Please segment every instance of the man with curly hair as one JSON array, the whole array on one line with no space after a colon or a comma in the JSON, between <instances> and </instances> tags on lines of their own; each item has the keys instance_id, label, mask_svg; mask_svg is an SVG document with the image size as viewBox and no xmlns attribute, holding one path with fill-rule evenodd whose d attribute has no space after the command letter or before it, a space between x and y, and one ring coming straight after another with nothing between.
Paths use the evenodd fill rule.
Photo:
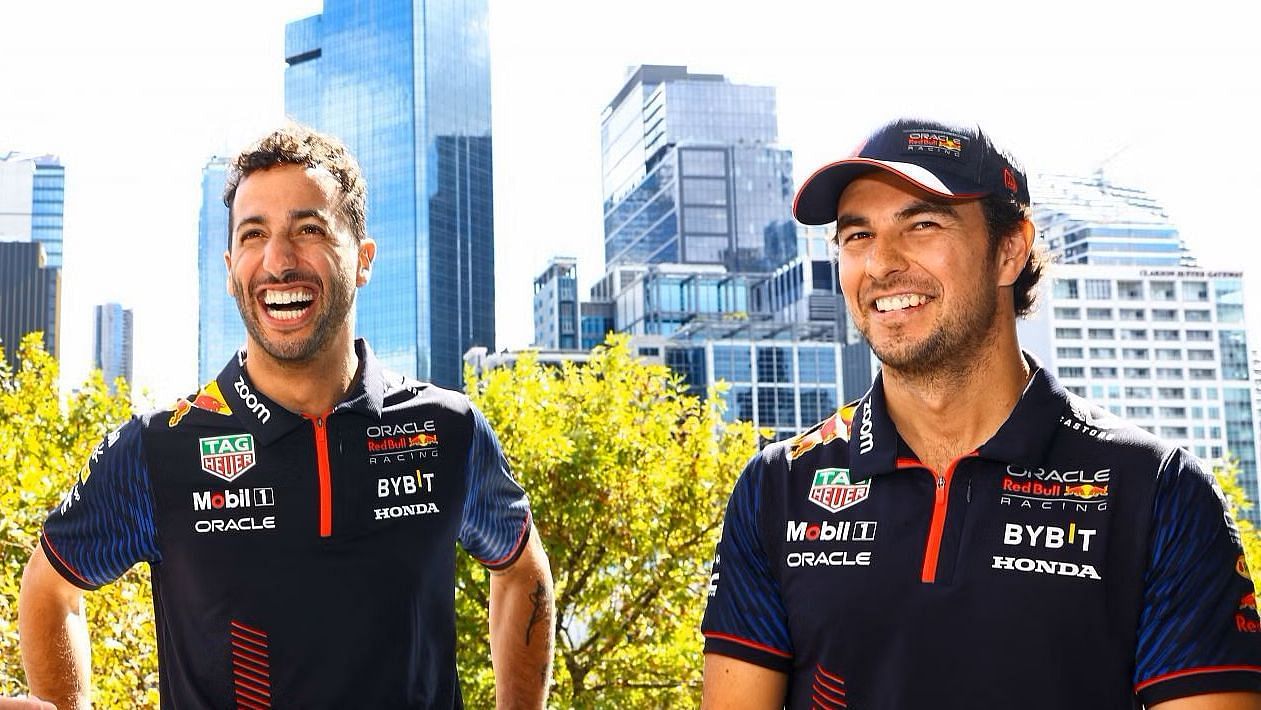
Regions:
<instances>
[{"instance_id":1,"label":"man with curly hair","mask_svg":"<svg viewBox=\"0 0 1261 710\"><path fill-rule=\"evenodd\" d=\"M513 479L493 431L465 396L386 371L364 341L353 339L355 294L370 278L377 246L365 229L365 188L358 165L341 142L292 124L248 147L233 161L224 198L229 211L228 285L247 329L247 344L212 382L168 409L135 417L97 446L74 487L49 517L23 579L19 612L23 657L32 692L67 709L90 703L89 647L82 593L108 583L139 562L150 563L154 589L162 705L185 708L461 708L455 661L455 542L490 570L490 645L500 707L543 708L549 683L553 622L551 577L524 492Z\"/></svg>"}]
</instances>

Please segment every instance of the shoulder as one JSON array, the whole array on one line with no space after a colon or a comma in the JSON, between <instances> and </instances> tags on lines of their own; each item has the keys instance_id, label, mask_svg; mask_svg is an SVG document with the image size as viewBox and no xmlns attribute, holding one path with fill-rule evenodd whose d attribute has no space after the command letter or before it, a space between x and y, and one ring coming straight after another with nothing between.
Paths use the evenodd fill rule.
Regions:
<instances>
[{"instance_id":1,"label":"shoulder","mask_svg":"<svg viewBox=\"0 0 1261 710\"><path fill-rule=\"evenodd\" d=\"M448 389L391 371L387 370L382 373L385 381L385 390L383 402L383 413L388 413L427 408L460 416L468 416L473 407L468 397L463 393Z\"/></svg>"},{"instance_id":2,"label":"shoulder","mask_svg":"<svg viewBox=\"0 0 1261 710\"><path fill-rule=\"evenodd\" d=\"M1066 401L1066 406L1058 422L1062 434L1057 439L1059 446L1086 454L1105 457L1111 461L1124 461L1128 463L1148 466L1154 471L1161 467L1178 451L1177 447L1100 406L1069 392Z\"/></svg>"}]
</instances>

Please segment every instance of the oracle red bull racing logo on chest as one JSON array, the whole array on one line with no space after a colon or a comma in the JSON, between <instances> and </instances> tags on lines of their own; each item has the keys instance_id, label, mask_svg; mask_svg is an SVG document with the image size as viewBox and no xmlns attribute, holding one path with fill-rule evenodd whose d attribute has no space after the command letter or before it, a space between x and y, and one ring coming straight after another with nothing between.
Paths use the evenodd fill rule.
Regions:
<instances>
[{"instance_id":1,"label":"oracle red bull racing logo on chest","mask_svg":"<svg viewBox=\"0 0 1261 710\"><path fill-rule=\"evenodd\" d=\"M817 469L807 499L828 511L835 513L858 504L867 499L870 493L871 481L855 484L850 482L850 469L836 468Z\"/></svg>"},{"instance_id":2,"label":"oracle red bull racing logo on chest","mask_svg":"<svg viewBox=\"0 0 1261 710\"><path fill-rule=\"evenodd\" d=\"M251 434L246 433L214 437L199 438L201 470L227 481L232 481L253 467L256 462L255 444Z\"/></svg>"}]
</instances>

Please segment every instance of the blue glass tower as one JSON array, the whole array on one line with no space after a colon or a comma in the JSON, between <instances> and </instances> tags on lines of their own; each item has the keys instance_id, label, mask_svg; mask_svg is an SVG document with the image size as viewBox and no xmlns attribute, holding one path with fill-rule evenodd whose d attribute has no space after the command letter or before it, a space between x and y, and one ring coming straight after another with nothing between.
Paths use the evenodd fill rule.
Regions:
<instances>
[{"instance_id":1,"label":"blue glass tower","mask_svg":"<svg viewBox=\"0 0 1261 710\"><path fill-rule=\"evenodd\" d=\"M488 12L486 0L325 0L324 13L288 24L286 32L286 111L292 118L344 139L361 164L368 186L368 232L379 244L371 283L358 294L357 330L391 368L449 387L461 385L462 353L474 344L494 349L494 265Z\"/></svg>"},{"instance_id":2,"label":"blue glass tower","mask_svg":"<svg viewBox=\"0 0 1261 710\"><path fill-rule=\"evenodd\" d=\"M203 167L201 188L202 198L199 218L198 267L199 316L198 321L198 383L205 383L212 379L245 341L245 330L233 297L227 291L226 283L227 275L223 258L228 242L228 212L223 200L227 163L226 158L214 157Z\"/></svg>"}]
</instances>

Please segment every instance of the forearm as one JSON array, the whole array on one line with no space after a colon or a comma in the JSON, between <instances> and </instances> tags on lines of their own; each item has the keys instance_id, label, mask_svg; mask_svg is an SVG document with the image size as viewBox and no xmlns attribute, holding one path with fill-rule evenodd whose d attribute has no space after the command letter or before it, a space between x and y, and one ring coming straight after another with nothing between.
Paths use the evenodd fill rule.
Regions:
<instances>
[{"instance_id":1,"label":"forearm","mask_svg":"<svg viewBox=\"0 0 1261 710\"><path fill-rule=\"evenodd\" d=\"M552 580L546 556L538 539L537 530L532 530L526 548L516 563L506 570L491 573L490 628L492 660L496 682L496 705L501 710L520 708L527 709L543 708L550 683L555 621Z\"/></svg>"},{"instance_id":2,"label":"forearm","mask_svg":"<svg viewBox=\"0 0 1261 710\"><path fill-rule=\"evenodd\" d=\"M19 628L22 660L31 693L54 704L61 710L74 710L90 707L90 643L82 594L59 575L44 558L42 550L37 548L24 573L19 600Z\"/></svg>"}]
</instances>

